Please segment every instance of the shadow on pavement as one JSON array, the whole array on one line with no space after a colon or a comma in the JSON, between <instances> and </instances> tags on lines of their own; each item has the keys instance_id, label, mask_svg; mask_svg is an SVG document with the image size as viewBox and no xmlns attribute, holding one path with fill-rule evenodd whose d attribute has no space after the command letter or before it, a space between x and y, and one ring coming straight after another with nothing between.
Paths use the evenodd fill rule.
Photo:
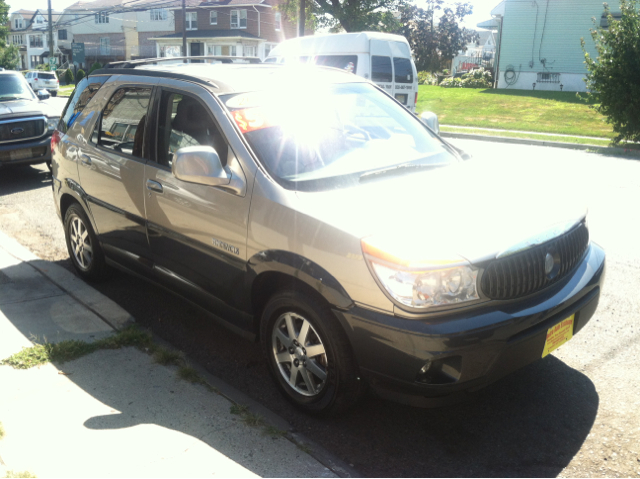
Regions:
<instances>
[{"instance_id":1,"label":"shadow on pavement","mask_svg":"<svg viewBox=\"0 0 640 479\"><path fill-rule=\"evenodd\" d=\"M345 414L334 418L315 418L299 412L283 399L270 378L258 344L250 343L212 322L210 318L183 301L139 279L118 273L111 281L94 286L130 312L138 322L182 350L209 371L289 421L295 429L354 466L365 476L392 477L551 477L559 474L581 447L592 427L598 410L599 398L594 386L588 377L552 356L531 365L478 392L473 399L461 404L435 409L419 409L388 402L369 395L362 404Z\"/></svg>"},{"instance_id":2,"label":"shadow on pavement","mask_svg":"<svg viewBox=\"0 0 640 479\"><path fill-rule=\"evenodd\" d=\"M51 186L51 175L45 165L0 167L0 196L22 192Z\"/></svg>"}]
</instances>

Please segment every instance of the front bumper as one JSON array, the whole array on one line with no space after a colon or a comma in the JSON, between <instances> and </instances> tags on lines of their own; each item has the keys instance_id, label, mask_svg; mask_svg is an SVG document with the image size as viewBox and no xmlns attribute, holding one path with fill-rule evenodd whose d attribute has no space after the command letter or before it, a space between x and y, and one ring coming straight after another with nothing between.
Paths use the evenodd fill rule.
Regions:
<instances>
[{"instance_id":1,"label":"front bumper","mask_svg":"<svg viewBox=\"0 0 640 479\"><path fill-rule=\"evenodd\" d=\"M422 319L408 319L356 306L347 311L333 310L348 333L362 374L381 396L418 406L435 406L452 401L485 386L509 373L541 358L548 329L552 326L574 314L574 334L584 327L596 310L605 271L605 253L598 245L591 243L583 259L571 275L545 290L529 297L510 301L492 301L464 311L432 314Z\"/></svg>"},{"instance_id":2,"label":"front bumper","mask_svg":"<svg viewBox=\"0 0 640 479\"><path fill-rule=\"evenodd\" d=\"M51 162L51 153L50 149L51 137L49 133L45 136L34 140L30 140L22 142L10 143L0 143L0 168L4 166L33 164Z\"/></svg>"}]
</instances>

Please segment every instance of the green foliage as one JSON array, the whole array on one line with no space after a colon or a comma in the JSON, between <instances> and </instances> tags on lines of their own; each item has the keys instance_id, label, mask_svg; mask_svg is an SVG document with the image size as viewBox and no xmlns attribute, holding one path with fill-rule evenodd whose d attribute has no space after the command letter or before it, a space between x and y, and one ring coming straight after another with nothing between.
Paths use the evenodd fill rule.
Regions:
<instances>
[{"instance_id":1,"label":"green foliage","mask_svg":"<svg viewBox=\"0 0 640 479\"><path fill-rule=\"evenodd\" d=\"M74 81L73 71L69 68L68 68L65 73L64 76L66 84L69 85L73 83Z\"/></svg>"},{"instance_id":2,"label":"green foliage","mask_svg":"<svg viewBox=\"0 0 640 479\"><path fill-rule=\"evenodd\" d=\"M444 0L426 0L424 9L408 3L403 4L399 9L400 15L400 26L395 32L406 37L410 44L418 71L426 71L435 72L440 70L442 66L452 59L471 42L476 40L478 34L474 31L460 26L459 22L472 13L472 5L468 3L456 3L452 5L446 5Z\"/></svg>"},{"instance_id":3,"label":"green foliage","mask_svg":"<svg viewBox=\"0 0 640 479\"><path fill-rule=\"evenodd\" d=\"M36 70L41 71L50 71L50 67L48 63L43 63L36 66Z\"/></svg>"},{"instance_id":4,"label":"green foliage","mask_svg":"<svg viewBox=\"0 0 640 479\"><path fill-rule=\"evenodd\" d=\"M343 29L347 32L372 31L379 31L388 32L397 30L401 26L396 15L405 0L352 0L345 2L330 0L306 0L306 28L324 28L334 32ZM299 0L285 0L278 8L290 22L297 23Z\"/></svg>"},{"instance_id":5,"label":"green foliage","mask_svg":"<svg viewBox=\"0 0 640 479\"><path fill-rule=\"evenodd\" d=\"M464 88L491 88L493 84L493 77L491 72L483 69L475 69L463 75L461 85Z\"/></svg>"},{"instance_id":6,"label":"green foliage","mask_svg":"<svg viewBox=\"0 0 640 479\"><path fill-rule=\"evenodd\" d=\"M588 73L585 80L589 94L588 99L596 104L591 107L604 115L616 135L612 141L615 145L624 140L636 142L640 141L640 84L638 77L640 71L640 16L637 0L620 0L621 19L617 21L610 15L608 5L604 4L608 17L608 29L597 27L590 31L597 53L595 60L586 50L584 38L581 41Z\"/></svg>"},{"instance_id":7,"label":"green foliage","mask_svg":"<svg viewBox=\"0 0 640 479\"><path fill-rule=\"evenodd\" d=\"M440 86L444 88L461 88L463 87L461 78L447 78L443 80L442 80L439 85Z\"/></svg>"},{"instance_id":8,"label":"green foliage","mask_svg":"<svg viewBox=\"0 0 640 479\"><path fill-rule=\"evenodd\" d=\"M35 478L38 476L36 476L29 471L19 471L7 470L6 473L5 478Z\"/></svg>"},{"instance_id":9,"label":"green foliage","mask_svg":"<svg viewBox=\"0 0 640 479\"><path fill-rule=\"evenodd\" d=\"M20 60L19 49L17 45L8 45L4 39L0 39L0 66L8 70L14 70L19 66ZM0 1L0 5L5 2Z\"/></svg>"},{"instance_id":10,"label":"green foliage","mask_svg":"<svg viewBox=\"0 0 640 479\"><path fill-rule=\"evenodd\" d=\"M9 27L9 11L11 7L4 0L0 0L0 39L5 40L8 34L9 30L8 25Z\"/></svg>"},{"instance_id":11,"label":"green foliage","mask_svg":"<svg viewBox=\"0 0 640 479\"><path fill-rule=\"evenodd\" d=\"M86 75L84 71L85 70L79 69L76 74L76 83L79 83Z\"/></svg>"},{"instance_id":12,"label":"green foliage","mask_svg":"<svg viewBox=\"0 0 640 479\"><path fill-rule=\"evenodd\" d=\"M94 71L102 68L102 65L98 62L96 62L92 64L90 68L89 73L90 74Z\"/></svg>"},{"instance_id":13,"label":"green foliage","mask_svg":"<svg viewBox=\"0 0 640 479\"><path fill-rule=\"evenodd\" d=\"M437 85L439 80L438 79L437 75L435 75L429 72L423 71L419 71L418 74L418 83L422 85Z\"/></svg>"}]
</instances>

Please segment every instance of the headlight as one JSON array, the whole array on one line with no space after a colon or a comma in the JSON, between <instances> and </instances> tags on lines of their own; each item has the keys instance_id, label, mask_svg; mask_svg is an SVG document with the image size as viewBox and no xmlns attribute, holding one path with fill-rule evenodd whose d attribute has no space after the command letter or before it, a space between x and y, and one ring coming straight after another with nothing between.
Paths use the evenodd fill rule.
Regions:
<instances>
[{"instance_id":1,"label":"headlight","mask_svg":"<svg viewBox=\"0 0 640 479\"><path fill-rule=\"evenodd\" d=\"M52 131L56 129L57 125L58 125L59 119L58 117L54 118L48 118L47 123L48 131Z\"/></svg>"},{"instance_id":2,"label":"headlight","mask_svg":"<svg viewBox=\"0 0 640 479\"><path fill-rule=\"evenodd\" d=\"M403 305L422 310L439 306L456 305L480 299L477 290L477 278L478 270L460 257L453 257L433 258L429 260L417 260L409 251L405 251L400 255L396 255L373 238L366 238L361 241L364 256L369 264L371 269L381 284L394 299Z\"/></svg>"}]
</instances>

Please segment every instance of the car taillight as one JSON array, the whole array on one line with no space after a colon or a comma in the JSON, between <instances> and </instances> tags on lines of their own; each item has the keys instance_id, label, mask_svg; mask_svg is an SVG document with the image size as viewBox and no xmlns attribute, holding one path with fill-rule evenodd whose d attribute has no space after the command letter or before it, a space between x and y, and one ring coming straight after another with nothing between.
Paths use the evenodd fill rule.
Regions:
<instances>
[{"instance_id":1,"label":"car taillight","mask_svg":"<svg viewBox=\"0 0 640 479\"><path fill-rule=\"evenodd\" d=\"M54 130L54 131L51 138L51 151L52 155L53 155L55 148L60 141L62 137L62 133L58 130Z\"/></svg>"},{"instance_id":2,"label":"car taillight","mask_svg":"<svg viewBox=\"0 0 640 479\"><path fill-rule=\"evenodd\" d=\"M415 99L414 104L417 105L418 96L418 92L416 91L415 95Z\"/></svg>"}]
</instances>

